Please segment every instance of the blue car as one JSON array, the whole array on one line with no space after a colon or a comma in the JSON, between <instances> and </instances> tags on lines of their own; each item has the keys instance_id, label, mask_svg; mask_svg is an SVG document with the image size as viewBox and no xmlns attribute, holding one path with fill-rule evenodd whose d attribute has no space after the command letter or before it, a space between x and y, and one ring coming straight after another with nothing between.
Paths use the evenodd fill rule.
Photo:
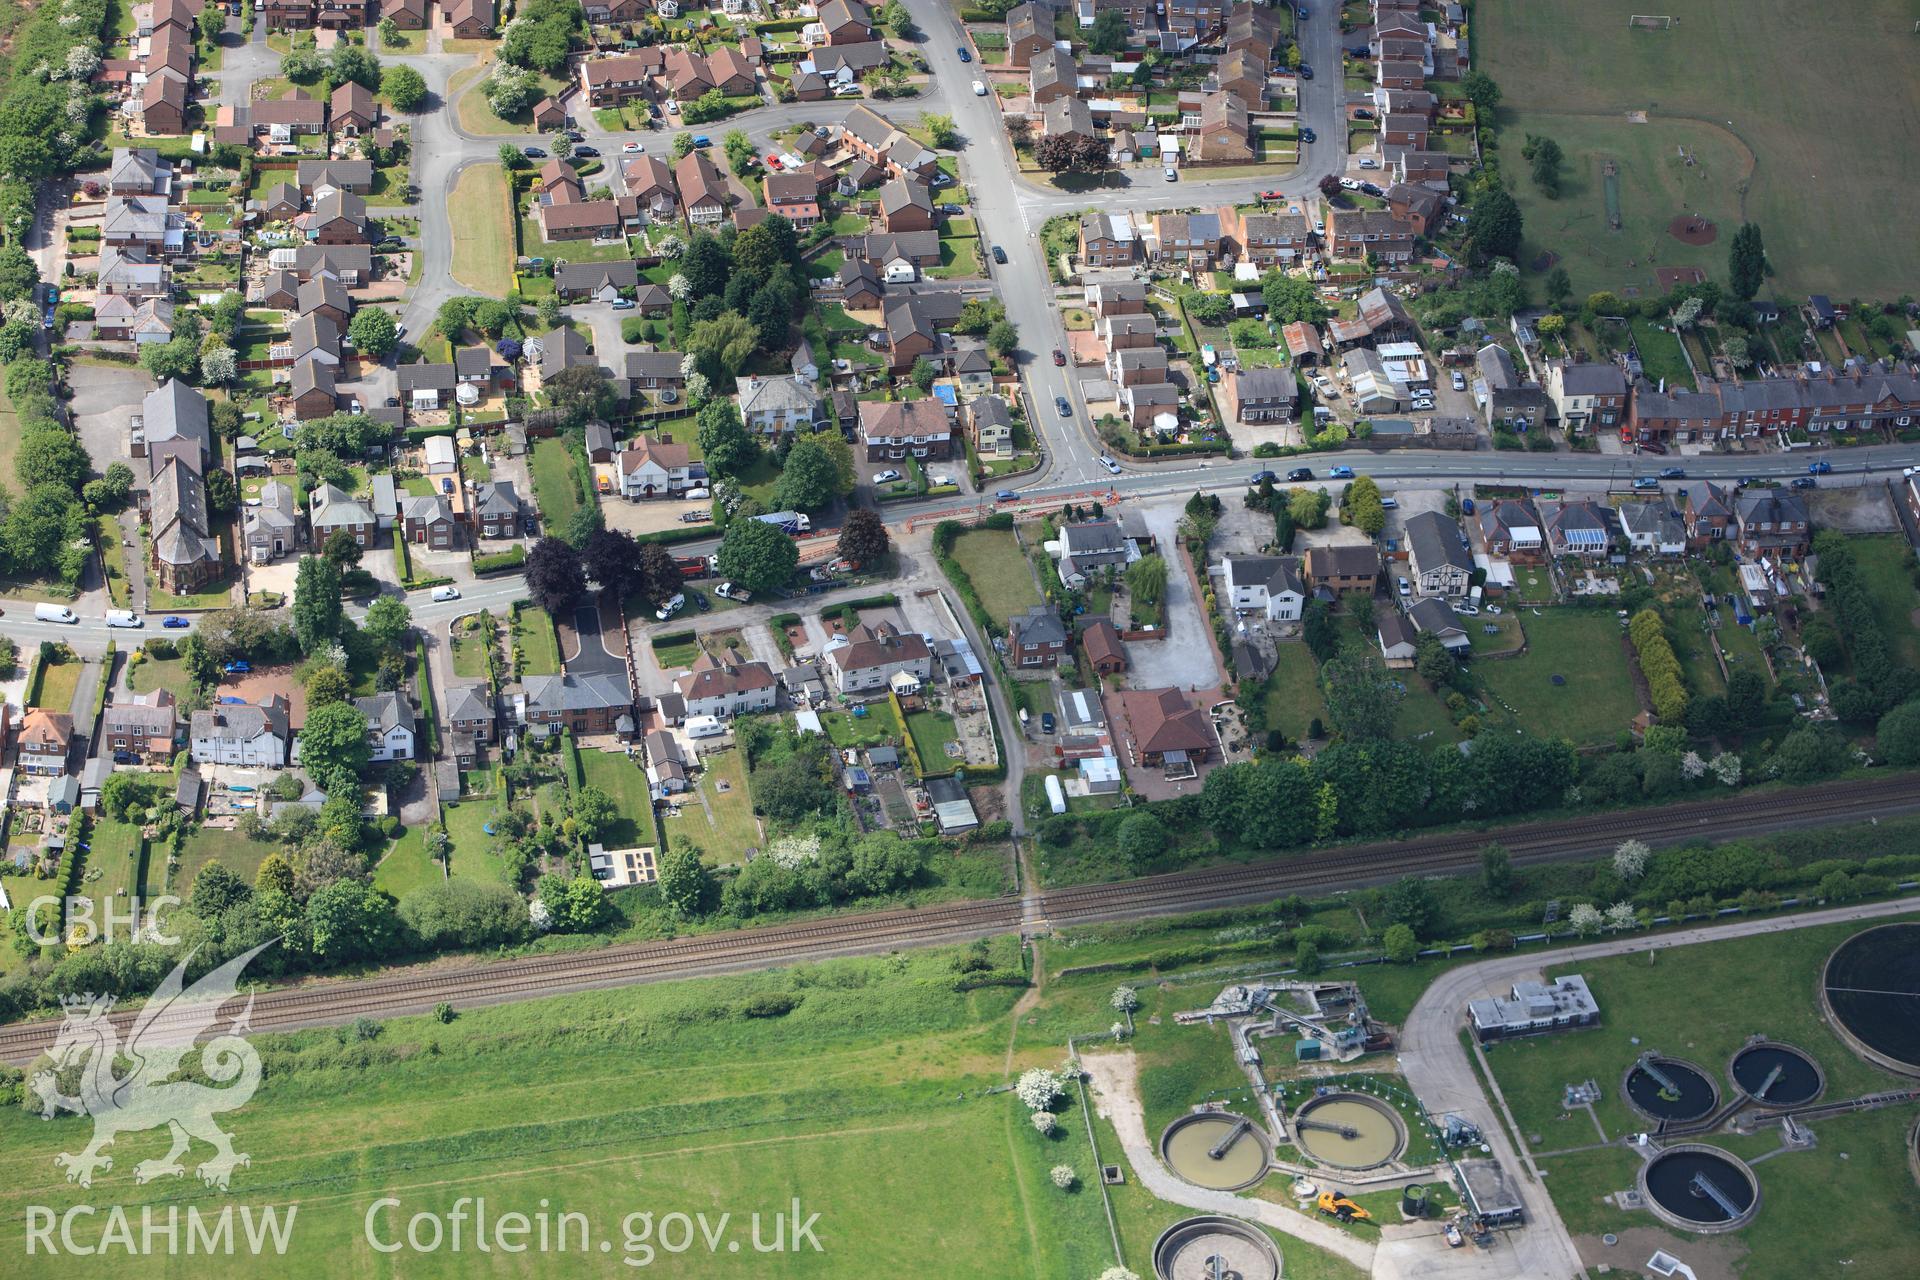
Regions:
<instances>
[{"instance_id":1,"label":"blue car","mask_svg":"<svg viewBox=\"0 0 1920 1280\"><path fill-rule=\"evenodd\" d=\"M1314 77L1312 66L1303 64L1298 70L1298 77L1303 80L1312 80Z\"/></svg>"},{"instance_id":2,"label":"blue car","mask_svg":"<svg viewBox=\"0 0 1920 1280\"><path fill-rule=\"evenodd\" d=\"M191 624L187 618L177 615L169 615L163 620L162 627L167 628L188 628Z\"/></svg>"},{"instance_id":3,"label":"blue car","mask_svg":"<svg viewBox=\"0 0 1920 1280\"><path fill-rule=\"evenodd\" d=\"M1810 474L1814 475L1829 474L1832 470L1830 462L1821 460L1809 464L1807 469Z\"/></svg>"},{"instance_id":4,"label":"blue car","mask_svg":"<svg viewBox=\"0 0 1920 1280\"><path fill-rule=\"evenodd\" d=\"M1329 478L1338 479L1351 479L1355 476L1352 468L1345 465L1335 465L1329 469Z\"/></svg>"},{"instance_id":5,"label":"blue car","mask_svg":"<svg viewBox=\"0 0 1920 1280\"><path fill-rule=\"evenodd\" d=\"M1017 500L1017 492L1009 489L1001 489L995 493L995 500L1002 502Z\"/></svg>"},{"instance_id":6,"label":"blue car","mask_svg":"<svg viewBox=\"0 0 1920 1280\"><path fill-rule=\"evenodd\" d=\"M960 46L957 51L959 59L964 63L972 63L972 53L966 46Z\"/></svg>"},{"instance_id":7,"label":"blue car","mask_svg":"<svg viewBox=\"0 0 1920 1280\"><path fill-rule=\"evenodd\" d=\"M243 660L235 660L224 664L223 671L227 674L247 674L251 672L250 662Z\"/></svg>"},{"instance_id":8,"label":"blue car","mask_svg":"<svg viewBox=\"0 0 1920 1280\"><path fill-rule=\"evenodd\" d=\"M1313 143L1317 141L1317 135L1313 129L1304 127L1299 130L1299 140L1306 143Z\"/></svg>"}]
</instances>

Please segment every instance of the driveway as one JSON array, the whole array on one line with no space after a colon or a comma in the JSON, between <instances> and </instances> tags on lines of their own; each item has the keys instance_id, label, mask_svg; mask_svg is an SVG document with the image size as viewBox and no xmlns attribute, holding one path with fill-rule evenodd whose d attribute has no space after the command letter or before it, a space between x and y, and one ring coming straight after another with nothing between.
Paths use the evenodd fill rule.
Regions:
<instances>
[{"instance_id":1,"label":"driveway","mask_svg":"<svg viewBox=\"0 0 1920 1280\"><path fill-rule=\"evenodd\" d=\"M1172 687L1184 690L1215 689L1221 685L1221 674L1213 662L1208 620L1180 554L1177 527L1184 511L1178 506L1145 507L1141 512L1167 563L1167 635L1162 640L1127 643L1126 648L1131 667L1128 683L1134 688L1147 689Z\"/></svg>"},{"instance_id":2,"label":"driveway","mask_svg":"<svg viewBox=\"0 0 1920 1280\"><path fill-rule=\"evenodd\" d=\"M72 420L81 441L99 471L115 461L130 462L129 421L144 397L155 385L151 377L138 367L73 364L67 376L75 394L70 404ZM135 468L137 480L145 482L144 466Z\"/></svg>"},{"instance_id":3,"label":"driveway","mask_svg":"<svg viewBox=\"0 0 1920 1280\"><path fill-rule=\"evenodd\" d=\"M571 631L576 649L564 659L567 672L576 675L597 674L613 674L625 677L625 663L623 657L609 650L602 632L601 612L596 599L576 606L571 619Z\"/></svg>"}]
</instances>

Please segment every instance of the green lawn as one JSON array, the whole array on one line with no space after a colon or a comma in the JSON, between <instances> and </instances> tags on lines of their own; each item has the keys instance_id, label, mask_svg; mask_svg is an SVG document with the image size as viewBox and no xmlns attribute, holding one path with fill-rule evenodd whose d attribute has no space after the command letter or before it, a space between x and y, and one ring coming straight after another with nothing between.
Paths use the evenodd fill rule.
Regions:
<instances>
[{"instance_id":1,"label":"green lawn","mask_svg":"<svg viewBox=\"0 0 1920 1280\"><path fill-rule=\"evenodd\" d=\"M867 747L900 742L905 736L889 701L862 703L866 714L858 719L846 710L825 711L821 713L822 724L830 741L837 747Z\"/></svg>"},{"instance_id":2,"label":"green lawn","mask_svg":"<svg viewBox=\"0 0 1920 1280\"><path fill-rule=\"evenodd\" d=\"M171 691L177 700L185 700L193 694L194 686L182 659L147 659L129 668L128 678L134 692L143 693L162 688Z\"/></svg>"},{"instance_id":3,"label":"green lawn","mask_svg":"<svg viewBox=\"0 0 1920 1280\"><path fill-rule=\"evenodd\" d=\"M1635 345L1648 378L1655 381L1665 379L1670 388L1675 384L1689 388L1693 386L1693 379L1679 341L1672 332L1654 329L1654 322L1637 316L1630 323Z\"/></svg>"},{"instance_id":4,"label":"green lawn","mask_svg":"<svg viewBox=\"0 0 1920 1280\"><path fill-rule=\"evenodd\" d=\"M545 525L549 530L562 530L582 504L574 457L565 440L557 436L539 439L532 449L529 466L537 502Z\"/></svg>"},{"instance_id":5,"label":"green lawn","mask_svg":"<svg viewBox=\"0 0 1920 1280\"><path fill-rule=\"evenodd\" d=\"M1897 229L1920 221L1920 189L1878 158L1908 149L1915 105L1909 92L1896 111L1877 110L1883 85L1908 82L1915 15L1909 0L1862 0L1824 12L1818 41L1785 38L1804 24L1806 8L1789 0L1675 0L1655 8L1677 20L1669 31L1633 30L1627 18L1645 7L1626 0L1601 0L1568 8L1515 0L1493 0L1476 8L1472 32L1476 64L1501 85L1501 151L1517 155L1527 133L1555 138L1567 156L1559 198L1549 202L1529 180L1513 181L1527 227L1524 261L1546 248L1561 254L1577 295L1636 281L1651 285L1653 266L1698 265L1724 280L1728 240L1743 217L1763 227L1776 287L1788 294L1890 297L1920 272L1920 243ZM1692 249L1666 233L1666 224L1685 209L1716 221L1718 242ZM1622 231L1607 230L1600 168L1609 158L1620 163ZM1646 111L1647 123L1629 121L1628 111Z\"/></svg>"},{"instance_id":6,"label":"green lawn","mask_svg":"<svg viewBox=\"0 0 1920 1280\"><path fill-rule=\"evenodd\" d=\"M957 743L958 737L953 718L945 713L929 710L909 712L907 719L907 729L919 754L925 774L935 776L951 772L961 761L948 756L945 749L946 743Z\"/></svg>"},{"instance_id":7,"label":"green lawn","mask_svg":"<svg viewBox=\"0 0 1920 1280\"><path fill-rule=\"evenodd\" d=\"M663 672L673 673L689 668L701 653L697 638L689 631L675 634L687 636L685 640L676 643L662 644L657 637L652 640L656 662Z\"/></svg>"},{"instance_id":8,"label":"green lawn","mask_svg":"<svg viewBox=\"0 0 1920 1280\"><path fill-rule=\"evenodd\" d=\"M489 612L464 618L452 635L451 660L454 675L465 679L481 679L489 676L488 650L492 642L490 632L497 624Z\"/></svg>"},{"instance_id":9,"label":"green lawn","mask_svg":"<svg viewBox=\"0 0 1920 1280\"><path fill-rule=\"evenodd\" d=\"M250 885L263 858L277 847L273 842L250 840L231 829L202 827L188 837L182 849L179 869L170 882L165 882L166 871L165 860L157 848L147 860L145 895L151 897L163 891L175 893L183 898L189 894L199 872L208 863L217 862Z\"/></svg>"},{"instance_id":10,"label":"green lawn","mask_svg":"<svg viewBox=\"0 0 1920 1280\"><path fill-rule=\"evenodd\" d=\"M710 864L723 866L744 863L747 850L764 844L752 808L746 777L744 756L737 748L703 756L696 788L679 797L679 817L663 817L662 824L670 843L677 847L682 840L701 848Z\"/></svg>"},{"instance_id":11,"label":"green lawn","mask_svg":"<svg viewBox=\"0 0 1920 1280\"><path fill-rule=\"evenodd\" d=\"M600 835L599 842L611 849L654 844L655 836L651 816L651 801L645 770L637 761L629 759L622 753L587 750L580 753L587 784L600 788L611 797L620 816L612 826Z\"/></svg>"},{"instance_id":12,"label":"green lawn","mask_svg":"<svg viewBox=\"0 0 1920 1280\"><path fill-rule=\"evenodd\" d=\"M84 663L76 660L49 664L44 669L35 706L62 713L69 711ZM23 654L23 659L30 664L33 658L29 652Z\"/></svg>"},{"instance_id":13,"label":"green lawn","mask_svg":"<svg viewBox=\"0 0 1920 1280\"><path fill-rule=\"evenodd\" d=\"M1279 649L1277 667L1268 682L1264 706L1266 729L1283 731L1290 739L1304 739L1311 721L1318 719L1324 723L1326 715L1317 666L1310 652L1302 645L1285 645Z\"/></svg>"},{"instance_id":14,"label":"green lawn","mask_svg":"<svg viewBox=\"0 0 1920 1280\"><path fill-rule=\"evenodd\" d=\"M1639 712L1618 622L1612 614L1599 610L1561 608L1527 612L1521 619L1529 646L1526 655L1476 664L1473 674L1518 713L1518 725L1533 734L1587 744L1611 741ZM1563 677L1563 684L1553 684L1553 676Z\"/></svg>"},{"instance_id":15,"label":"green lawn","mask_svg":"<svg viewBox=\"0 0 1920 1280\"><path fill-rule=\"evenodd\" d=\"M1920 610L1920 599L1908 567L1910 552L1905 539L1897 535L1851 536L1848 543L1873 602L1875 614L1895 656L1909 666L1920 666L1920 628L1915 628L1916 610Z\"/></svg>"},{"instance_id":16,"label":"green lawn","mask_svg":"<svg viewBox=\"0 0 1920 1280\"><path fill-rule=\"evenodd\" d=\"M455 876L507 882L507 871L499 850L499 839L484 830L493 817L494 804L487 800L471 800L443 807L443 816L451 844L449 871Z\"/></svg>"},{"instance_id":17,"label":"green lawn","mask_svg":"<svg viewBox=\"0 0 1920 1280\"><path fill-rule=\"evenodd\" d=\"M92 827L80 891L95 902L95 923L104 922L106 906L111 903L118 912L124 913L129 909L127 899L142 894L145 881L145 860L140 828L135 824L117 822L101 817Z\"/></svg>"},{"instance_id":18,"label":"green lawn","mask_svg":"<svg viewBox=\"0 0 1920 1280\"><path fill-rule=\"evenodd\" d=\"M558 675L562 670L556 632L546 612L535 605L523 604L512 627L512 644L521 654L521 674L526 675Z\"/></svg>"},{"instance_id":19,"label":"green lawn","mask_svg":"<svg viewBox=\"0 0 1920 1280\"><path fill-rule=\"evenodd\" d=\"M456 283L488 297L503 298L512 287L514 244L511 199L504 171L497 163L475 165L463 171L448 199L448 213L454 229L452 271Z\"/></svg>"},{"instance_id":20,"label":"green lawn","mask_svg":"<svg viewBox=\"0 0 1920 1280\"><path fill-rule=\"evenodd\" d=\"M424 841L424 828L414 827L406 830L391 844L374 869L373 886L399 899L419 887L441 882L444 877L440 866L427 856Z\"/></svg>"},{"instance_id":21,"label":"green lawn","mask_svg":"<svg viewBox=\"0 0 1920 1280\"><path fill-rule=\"evenodd\" d=\"M1602 1027L1491 1046L1487 1056L1524 1135L1541 1134L1539 1149L1550 1151L1594 1142L1592 1125L1583 1114L1567 1119L1559 1104L1564 1083L1594 1077L1603 1082L1603 1096L1595 1111L1615 1139L1645 1126L1620 1098L1619 1078L1638 1053L1650 1048L1698 1064L1709 1071L1726 1094L1725 1064L1749 1035L1759 1032L1799 1046L1816 1058L1827 1077L1826 1099L1839 1099L1896 1087L1897 1079L1857 1059L1828 1029L1812 996L1821 966L1833 947L1862 926L1834 925L1550 969L1550 975L1576 971L1586 978L1604 1013ZM1778 1280L1830 1271L1834 1258L1851 1258L1862 1273L1896 1275L1920 1221L1920 1190L1905 1167L1900 1138L1920 1108L1909 1107L1811 1123L1820 1143L1811 1151L1786 1154L1753 1166L1761 1182L1763 1207L1753 1224L1732 1235L1748 1249L1740 1275ZM1622 1187L1636 1166L1630 1154L1613 1151L1544 1158L1548 1186L1573 1230L1593 1234L1634 1224L1599 1201L1602 1194ZM1770 1129L1752 1140L1718 1134L1705 1140L1751 1157L1778 1144ZM1838 1216L1823 1210L1839 1199L1873 1210Z\"/></svg>"},{"instance_id":22,"label":"green lawn","mask_svg":"<svg viewBox=\"0 0 1920 1280\"><path fill-rule=\"evenodd\" d=\"M1013 532L1004 530L974 530L963 534L955 541L952 556L972 581L977 596L991 618L1001 625L1042 600L1031 570L1018 545Z\"/></svg>"}]
</instances>

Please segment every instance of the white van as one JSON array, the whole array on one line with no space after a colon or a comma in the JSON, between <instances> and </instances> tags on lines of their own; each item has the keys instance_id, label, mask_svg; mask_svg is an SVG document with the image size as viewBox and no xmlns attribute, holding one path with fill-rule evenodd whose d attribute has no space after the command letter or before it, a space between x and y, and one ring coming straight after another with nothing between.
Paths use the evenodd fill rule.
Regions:
<instances>
[{"instance_id":1,"label":"white van","mask_svg":"<svg viewBox=\"0 0 1920 1280\"><path fill-rule=\"evenodd\" d=\"M140 628L144 626L144 621L141 616L129 610L113 609L106 612L105 617L106 625L111 628Z\"/></svg>"},{"instance_id":2,"label":"white van","mask_svg":"<svg viewBox=\"0 0 1920 1280\"><path fill-rule=\"evenodd\" d=\"M78 615L69 607L46 603L35 605L35 618L40 621L67 624L77 624Z\"/></svg>"},{"instance_id":3,"label":"white van","mask_svg":"<svg viewBox=\"0 0 1920 1280\"><path fill-rule=\"evenodd\" d=\"M727 724L718 717L708 715L689 717L684 726L687 736L693 739L703 739L722 735L727 732Z\"/></svg>"}]
</instances>

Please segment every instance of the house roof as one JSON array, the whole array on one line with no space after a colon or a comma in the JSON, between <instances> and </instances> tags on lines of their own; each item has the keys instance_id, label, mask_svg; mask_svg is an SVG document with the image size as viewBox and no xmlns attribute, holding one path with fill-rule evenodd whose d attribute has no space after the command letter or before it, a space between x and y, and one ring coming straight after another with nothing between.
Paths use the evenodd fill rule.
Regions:
<instances>
[{"instance_id":1,"label":"house roof","mask_svg":"<svg viewBox=\"0 0 1920 1280\"><path fill-rule=\"evenodd\" d=\"M334 89L330 97L330 110L337 123L343 115L357 115L371 120L376 116L377 110L373 93L355 81L346 81Z\"/></svg>"},{"instance_id":2,"label":"house roof","mask_svg":"<svg viewBox=\"0 0 1920 1280\"><path fill-rule=\"evenodd\" d=\"M457 382L456 367L451 363L436 363L402 365L398 370L398 385L401 392L424 391L452 392Z\"/></svg>"},{"instance_id":3,"label":"house roof","mask_svg":"<svg viewBox=\"0 0 1920 1280\"><path fill-rule=\"evenodd\" d=\"M930 191L925 184L914 180L896 178L883 185L879 193L879 202L883 215L891 216L908 208L920 209L931 216L933 207Z\"/></svg>"},{"instance_id":4,"label":"house roof","mask_svg":"<svg viewBox=\"0 0 1920 1280\"><path fill-rule=\"evenodd\" d=\"M1090 661L1098 664L1116 660L1125 663L1126 657L1117 628L1110 618L1100 617L1087 626L1081 633L1081 641Z\"/></svg>"},{"instance_id":5,"label":"house roof","mask_svg":"<svg viewBox=\"0 0 1920 1280\"><path fill-rule=\"evenodd\" d=\"M276 696L265 704L222 704L192 713L190 730L192 738L231 741L248 741L269 733L283 740L290 735L288 701Z\"/></svg>"},{"instance_id":6,"label":"house roof","mask_svg":"<svg viewBox=\"0 0 1920 1280\"><path fill-rule=\"evenodd\" d=\"M203 454L208 450L211 438L208 403L202 393L177 379L171 379L142 399L143 435L149 446L174 439L186 439L197 445Z\"/></svg>"},{"instance_id":7,"label":"house roof","mask_svg":"<svg viewBox=\"0 0 1920 1280\"><path fill-rule=\"evenodd\" d=\"M1450 636L1465 636L1465 631L1452 607L1445 601L1436 597L1429 597L1416 602L1408 611L1409 618L1417 632L1435 634L1444 639Z\"/></svg>"},{"instance_id":8,"label":"house roof","mask_svg":"<svg viewBox=\"0 0 1920 1280\"><path fill-rule=\"evenodd\" d=\"M219 560L218 547L209 530L204 483L199 475L176 457L169 457L150 482L150 506L152 538L155 553L162 562L183 566Z\"/></svg>"},{"instance_id":9,"label":"house roof","mask_svg":"<svg viewBox=\"0 0 1920 1280\"><path fill-rule=\"evenodd\" d=\"M1461 536L1458 525L1440 513L1429 511L1415 515L1405 522L1405 530L1414 560L1423 571L1445 565L1471 571L1473 567L1472 558Z\"/></svg>"},{"instance_id":10,"label":"house roof","mask_svg":"<svg viewBox=\"0 0 1920 1280\"><path fill-rule=\"evenodd\" d=\"M737 379L736 386L740 409L743 415L762 413L790 414L794 413L817 414L821 409L823 401L818 389L805 379L790 375L765 377L743 376Z\"/></svg>"},{"instance_id":11,"label":"house roof","mask_svg":"<svg viewBox=\"0 0 1920 1280\"><path fill-rule=\"evenodd\" d=\"M862 437L867 440L890 439L911 436L944 439L951 436L952 428L941 405L932 398L914 401L890 402L862 401L859 408L859 424Z\"/></svg>"},{"instance_id":12,"label":"house roof","mask_svg":"<svg viewBox=\"0 0 1920 1280\"><path fill-rule=\"evenodd\" d=\"M403 728L411 732L415 725L415 714L410 702L396 691L383 691L370 696L355 698L355 706L365 717L371 730L383 736L394 729Z\"/></svg>"},{"instance_id":13,"label":"house roof","mask_svg":"<svg viewBox=\"0 0 1920 1280\"><path fill-rule=\"evenodd\" d=\"M316 528L327 529L337 527L374 525L377 519L367 506L340 488L330 483L325 483L311 495L311 519Z\"/></svg>"},{"instance_id":14,"label":"house roof","mask_svg":"<svg viewBox=\"0 0 1920 1280\"><path fill-rule=\"evenodd\" d=\"M676 163L674 172L681 201L688 209L715 204L725 207L728 203L728 192L721 174L704 152L695 150Z\"/></svg>"},{"instance_id":15,"label":"house roof","mask_svg":"<svg viewBox=\"0 0 1920 1280\"><path fill-rule=\"evenodd\" d=\"M916 633L903 633L891 623L883 621L875 624L861 624L848 633L848 644L828 650L827 659L843 671L858 671L895 663L931 660L931 650L924 637Z\"/></svg>"},{"instance_id":16,"label":"house roof","mask_svg":"<svg viewBox=\"0 0 1920 1280\"><path fill-rule=\"evenodd\" d=\"M475 377L488 375L492 367L492 352L484 346L464 346L456 349L454 355L454 365L457 375L461 377Z\"/></svg>"},{"instance_id":17,"label":"house roof","mask_svg":"<svg viewBox=\"0 0 1920 1280\"><path fill-rule=\"evenodd\" d=\"M331 274L322 273L313 276L298 286L296 293L296 313L304 314L324 307L346 313L351 311L351 299L343 284Z\"/></svg>"},{"instance_id":18,"label":"house roof","mask_svg":"<svg viewBox=\"0 0 1920 1280\"><path fill-rule=\"evenodd\" d=\"M297 360L292 369L289 386L290 395L297 400L312 392L323 392L330 396L336 395L336 378L333 366L308 355Z\"/></svg>"},{"instance_id":19,"label":"house roof","mask_svg":"<svg viewBox=\"0 0 1920 1280\"><path fill-rule=\"evenodd\" d=\"M541 712L558 712L607 709L630 706L632 699L624 675L612 673L567 674L525 677L523 684L529 709Z\"/></svg>"},{"instance_id":20,"label":"house roof","mask_svg":"<svg viewBox=\"0 0 1920 1280\"><path fill-rule=\"evenodd\" d=\"M1625 395L1627 388L1624 370L1612 363L1594 363L1582 362L1560 366L1560 379L1563 393L1570 396L1584 396Z\"/></svg>"},{"instance_id":21,"label":"house roof","mask_svg":"<svg viewBox=\"0 0 1920 1280\"><path fill-rule=\"evenodd\" d=\"M1056 609L1046 605L1035 605L1011 619L1011 625L1016 637L1016 643L1022 645L1067 644L1067 630Z\"/></svg>"},{"instance_id":22,"label":"house roof","mask_svg":"<svg viewBox=\"0 0 1920 1280\"><path fill-rule=\"evenodd\" d=\"M448 720L453 723L479 720L491 720L494 714L491 692L485 680L463 681L448 684L445 697Z\"/></svg>"},{"instance_id":23,"label":"house roof","mask_svg":"<svg viewBox=\"0 0 1920 1280\"><path fill-rule=\"evenodd\" d=\"M616 463L622 477L631 474L650 464L668 472L687 468L691 461L690 450L687 446L662 442L643 435L630 442L629 447L617 454Z\"/></svg>"},{"instance_id":24,"label":"house roof","mask_svg":"<svg viewBox=\"0 0 1920 1280\"><path fill-rule=\"evenodd\" d=\"M676 689L690 704L697 700L732 697L775 687L776 682L770 668L762 662L735 663L703 650L689 672L675 680Z\"/></svg>"},{"instance_id":25,"label":"house roof","mask_svg":"<svg viewBox=\"0 0 1920 1280\"><path fill-rule=\"evenodd\" d=\"M511 481L495 481L480 485L476 494L476 511L482 517L517 516L521 507Z\"/></svg>"},{"instance_id":26,"label":"house roof","mask_svg":"<svg viewBox=\"0 0 1920 1280\"><path fill-rule=\"evenodd\" d=\"M399 515L405 520L432 524L452 521L453 515L450 505L444 495L437 493L426 495L408 495L401 499Z\"/></svg>"},{"instance_id":27,"label":"house roof","mask_svg":"<svg viewBox=\"0 0 1920 1280\"><path fill-rule=\"evenodd\" d=\"M937 256L939 251L939 236L936 230L913 231L869 234L863 241L862 256L871 262L884 264L895 259L919 260Z\"/></svg>"},{"instance_id":28,"label":"house roof","mask_svg":"<svg viewBox=\"0 0 1920 1280\"><path fill-rule=\"evenodd\" d=\"M1256 586L1264 587L1269 595L1290 594L1304 598L1306 589L1299 572L1300 562L1297 557L1231 554L1223 558L1229 589L1236 590Z\"/></svg>"},{"instance_id":29,"label":"house roof","mask_svg":"<svg viewBox=\"0 0 1920 1280\"><path fill-rule=\"evenodd\" d=\"M1145 694L1134 700L1130 716L1136 749L1145 754L1164 754L1171 751L1204 752L1212 749L1215 739L1204 712L1189 705L1178 690L1169 688Z\"/></svg>"}]
</instances>

